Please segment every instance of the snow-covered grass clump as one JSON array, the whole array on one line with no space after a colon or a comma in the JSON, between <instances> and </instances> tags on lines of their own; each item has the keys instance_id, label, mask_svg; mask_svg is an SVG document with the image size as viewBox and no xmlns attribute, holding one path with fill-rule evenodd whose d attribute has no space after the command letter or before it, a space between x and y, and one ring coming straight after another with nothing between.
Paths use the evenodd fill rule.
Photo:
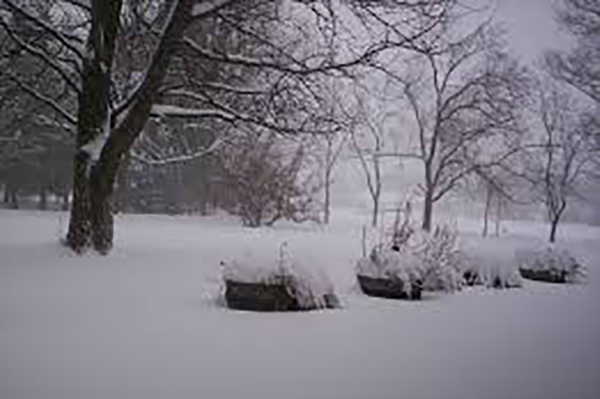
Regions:
<instances>
[{"instance_id":1,"label":"snow-covered grass clump","mask_svg":"<svg viewBox=\"0 0 600 399\"><path fill-rule=\"evenodd\" d=\"M236 259L221 262L223 276L225 283L225 299L230 307L237 308L260 310L307 310L339 307L339 302L335 294L333 285L327 274L321 269L295 261L289 251L287 243L283 243L280 248L279 256L272 258L258 257L254 254L247 252L242 259Z\"/></svg>"},{"instance_id":2,"label":"snow-covered grass clump","mask_svg":"<svg viewBox=\"0 0 600 399\"><path fill-rule=\"evenodd\" d=\"M586 277L586 270L576 258L567 249L550 246L542 249L522 250L517 252L516 255L520 271L524 278L549 282L566 283L579 283L584 281Z\"/></svg>"}]
</instances>

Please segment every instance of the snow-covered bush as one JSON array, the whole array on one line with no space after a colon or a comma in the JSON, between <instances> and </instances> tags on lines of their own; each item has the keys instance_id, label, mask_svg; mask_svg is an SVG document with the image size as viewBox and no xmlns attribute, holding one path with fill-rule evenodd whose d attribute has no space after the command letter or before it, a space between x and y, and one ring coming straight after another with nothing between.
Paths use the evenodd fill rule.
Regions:
<instances>
[{"instance_id":1,"label":"snow-covered bush","mask_svg":"<svg viewBox=\"0 0 600 399\"><path fill-rule=\"evenodd\" d=\"M503 289L504 288L517 288L522 286L522 280L517 267L513 264L507 264L497 259L493 259L468 256L462 251L459 256L461 256L460 265L463 282L466 286L484 285L489 288Z\"/></svg>"},{"instance_id":2,"label":"snow-covered bush","mask_svg":"<svg viewBox=\"0 0 600 399\"><path fill-rule=\"evenodd\" d=\"M359 259L357 263L357 273L359 277L362 276L374 279L382 279L402 282L398 289L402 290L409 297L413 295L413 291L421 291L424 271L420 260L415 255L408 251L401 253L393 249L386 245L377 245L372 250L368 257Z\"/></svg>"},{"instance_id":3,"label":"snow-covered bush","mask_svg":"<svg viewBox=\"0 0 600 399\"><path fill-rule=\"evenodd\" d=\"M380 244L375 246L368 257L360 259L357 264L357 275L383 279L394 279L403 281L409 290L415 288L433 291L453 291L461 288L462 282L461 264L462 258L457 246L457 231L448 225L438 226L432 233L413 228L405 222L400 228L401 232L395 230L390 244Z\"/></svg>"},{"instance_id":4,"label":"snow-covered bush","mask_svg":"<svg viewBox=\"0 0 600 399\"><path fill-rule=\"evenodd\" d=\"M522 287L522 280L518 270L513 267L503 267L500 265L495 265L487 270L487 274L483 276L486 286L490 288L502 289L511 288L517 288Z\"/></svg>"},{"instance_id":5,"label":"snow-covered bush","mask_svg":"<svg viewBox=\"0 0 600 399\"><path fill-rule=\"evenodd\" d=\"M433 291L454 291L461 288L462 283L461 262L463 258L458 248L457 231L448 225L442 225L436 227L433 233L426 232L422 230L412 236L412 240L408 240L409 247L421 261L424 273L423 278L423 289Z\"/></svg>"},{"instance_id":6,"label":"snow-covered bush","mask_svg":"<svg viewBox=\"0 0 600 399\"><path fill-rule=\"evenodd\" d=\"M322 270L301 265L294 261L285 243L281 247L279 257L275 259L258 259L249 253L244 256L243 260L233 260L221 262L223 276L225 284L225 299L230 307L258 310L308 310L339 307L339 303L330 279Z\"/></svg>"},{"instance_id":7,"label":"snow-covered bush","mask_svg":"<svg viewBox=\"0 0 600 399\"><path fill-rule=\"evenodd\" d=\"M567 283L579 283L586 279L586 270L581 264L568 250L551 246L544 249L531 250L525 251L518 251L516 254L521 274L525 278L550 282Z\"/></svg>"}]
</instances>

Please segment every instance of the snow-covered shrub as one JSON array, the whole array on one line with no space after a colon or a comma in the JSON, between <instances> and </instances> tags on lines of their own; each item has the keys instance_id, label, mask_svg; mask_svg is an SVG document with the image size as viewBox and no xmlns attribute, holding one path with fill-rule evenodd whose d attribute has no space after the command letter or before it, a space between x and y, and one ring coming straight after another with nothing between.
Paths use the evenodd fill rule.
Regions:
<instances>
[{"instance_id":1,"label":"snow-covered shrub","mask_svg":"<svg viewBox=\"0 0 600 399\"><path fill-rule=\"evenodd\" d=\"M522 280L518 270L516 268L504 267L499 265L495 265L488 269L487 274L483 278L487 287L492 288L499 289L514 288L518 288L522 286Z\"/></svg>"},{"instance_id":2,"label":"snow-covered shrub","mask_svg":"<svg viewBox=\"0 0 600 399\"><path fill-rule=\"evenodd\" d=\"M237 138L231 143L221 149L221 167L222 171L221 182L229 197L229 201L224 205L226 210L234 214L239 215L244 226L251 227L269 226L280 220L290 220L298 223L319 220L315 197L320 187L313 174L305 173L308 161L305 144L292 141L286 141L273 134L248 134Z\"/></svg>"},{"instance_id":3,"label":"snow-covered shrub","mask_svg":"<svg viewBox=\"0 0 600 399\"><path fill-rule=\"evenodd\" d=\"M432 233L412 228L405 222L401 227L401 231L394 231L391 244L380 244L375 246L368 257L360 259L357 264L357 275L383 279L394 279L403 281L408 289L415 289L450 291L460 289L462 282L461 264L462 258L457 246L457 231L448 225L438 226Z\"/></svg>"},{"instance_id":4,"label":"snow-covered shrub","mask_svg":"<svg viewBox=\"0 0 600 399\"><path fill-rule=\"evenodd\" d=\"M497 259L491 259L479 257L468 256L464 252L460 252L460 268L464 285L471 286L480 285L484 285L489 288L495 288L499 289L508 288L516 288L522 286L522 280L516 265L508 264Z\"/></svg>"},{"instance_id":5,"label":"snow-covered shrub","mask_svg":"<svg viewBox=\"0 0 600 399\"><path fill-rule=\"evenodd\" d=\"M415 255L408 251L401 253L393 249L386 245L377 245L372 250L368 257L359 259L357 263L357 273L359 277L359 283L361 275L372 279L387 280L400 282L398 286L389 288L403 291L396 294L401 297L402 293L409 297L417 295L417 290L420 294L422 284L423 272L421 261Z\"/></svg>"},{"instance_id":6,"label":"snow-covered shrub","mask_svg":"<svg viewBox=\"0 0 600 399\"><path fill-rule=\"evenodd\" d=\"M307 267L294 262L284 242L281 249L279 257L275 259L257 259L251 254L246 254L243 260L232 260L225 262L221 262L223 276L225 284L225 298L230 307L241 308L252 310L308 310L339 307L339 303L330 279L322 270Z\"/></svg>"},{"instance_id":7,"label":"snow-covered shrub","mask_svg":"<svg viewBox=\"0 0 600 399\"><path fill-rule=\"evenodd\" d=\"M544 249L522 251L518 251L516 255L518 262L521 275L525 278L550 282L565 283L575 283L582 282L586 277L586 270L581 264L568 250L554 247L548 247Z\"/></svg>"},{"instance_id":8,"label":"snow-covered shrub","mask_svg":"<svg viewBox=\"0 0 600 399\"><path fill-rule=\"evenodd\" d=\"M433 233L423 231L419 231L408 243L409 247L422 262L423 273L423 289L433 291L453 291L460 289L463 280L461 270L462 262L463 258L458 248L458 234L456 230L447 225L442 225L436 227Z\"/></svg>"}]
</instances>

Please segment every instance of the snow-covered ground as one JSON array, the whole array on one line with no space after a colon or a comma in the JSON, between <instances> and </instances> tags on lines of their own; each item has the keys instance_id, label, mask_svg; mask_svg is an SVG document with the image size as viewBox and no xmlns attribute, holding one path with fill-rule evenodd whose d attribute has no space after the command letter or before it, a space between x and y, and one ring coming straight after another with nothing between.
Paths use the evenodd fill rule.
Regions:
<instances>
[{"instance_id":1,"label":"snow-covered ground","mask_svg":"<svg viewBox=\"0 0 600 399\"><path fill-rule=\"evenodd\" d=\"M58 245L58 239L66 227L67 215L58 213L0 211L0 399L70 399L259 398L263 399L468 398L600 398L600 229L583 226L563 226L562 239L589 267L589 282L584 285L553 285L526 281L522 289L504 290L467 289L453 294L427 294L421 303L368 298L357 292L352 271L361 252L360 219L345 211L328 228L284 225L269 229L252 230L239 227L235 221L221 217L118 216L116 246L111 256L74 256ZM277 256L278 246L286 240L299 262L326 268L344 305L342 309L306 313L264 314L230 311L218 305L221 260L244 257L249 251L260 256ZM537 245L546 237L546 226L527 223L509 223L501 239L480 239L479 224L460 220L462 246L480 260L510 267L515 249Z\"/></svg>"}]
</instances>

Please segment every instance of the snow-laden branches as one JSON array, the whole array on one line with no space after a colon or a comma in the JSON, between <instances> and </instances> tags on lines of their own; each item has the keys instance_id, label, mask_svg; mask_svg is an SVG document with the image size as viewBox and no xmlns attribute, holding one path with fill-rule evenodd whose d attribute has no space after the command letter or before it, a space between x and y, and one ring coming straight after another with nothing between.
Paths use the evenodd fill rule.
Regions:
<instances>
[{"instance_id":1,"label":"snow-laden branches","mask_svg":"<svg viewBox=\"0 0 600 399\"><path fill-rule=\"evenodd\" d=\"M224 142L224 139L216 139L209 147L201 149L192 153L188 153L171 157L161 157L157 159L148 158L134 150L131 155L132 159L148 165L157 166L164 166L170 164L191 162L199 159L216 152L220 149Z\"/></svg>"},{"instance_id":2,"label":"snow-laden branches","mask_svg":"<svg viewBox=\"0 0 600 399\"><path fill-rule=\"evenodd\" d=\"M82 38L76 35L73 35L62 32L49 23L39 18L33 14L25 10L22 6L15 4L15 2L11 0L1 0L1 2L6 4L12 11L22 16L26 19L32 22L48 33L66 48L69 50L81 60L84 59L81 47L83 43Z\"/></svg>"},{"instance_id":3,"label":"snow-laden branches","mask_svg":"<svg viewBox=\"0 0 600 399\"><path fill-rule=\"evenodd\" d=\"M17 86L36 99L47 105L51 108L56 112L74 127L77 125L77 119L68 112L63 108L53 99L40 93L37 89L23 82L13 74L8 74L10 79L17 84Z\"/></svg>"},{"instance_id":4,"label":"snow-laden branches","mask_svg":"<svg viewBox=\"0 0 600 399\"><path fill-rule=\"evenodd\" d=\"M22 40L4 20L0 17L0 24L8 34L11 39L17 44L29 53L37 57L59 74L67 85L77 93L80 93L79 85L75 82L73 78L60 63L56 61L56 58L52 58L48 53Z\"/></svg>"}]
</instances>

